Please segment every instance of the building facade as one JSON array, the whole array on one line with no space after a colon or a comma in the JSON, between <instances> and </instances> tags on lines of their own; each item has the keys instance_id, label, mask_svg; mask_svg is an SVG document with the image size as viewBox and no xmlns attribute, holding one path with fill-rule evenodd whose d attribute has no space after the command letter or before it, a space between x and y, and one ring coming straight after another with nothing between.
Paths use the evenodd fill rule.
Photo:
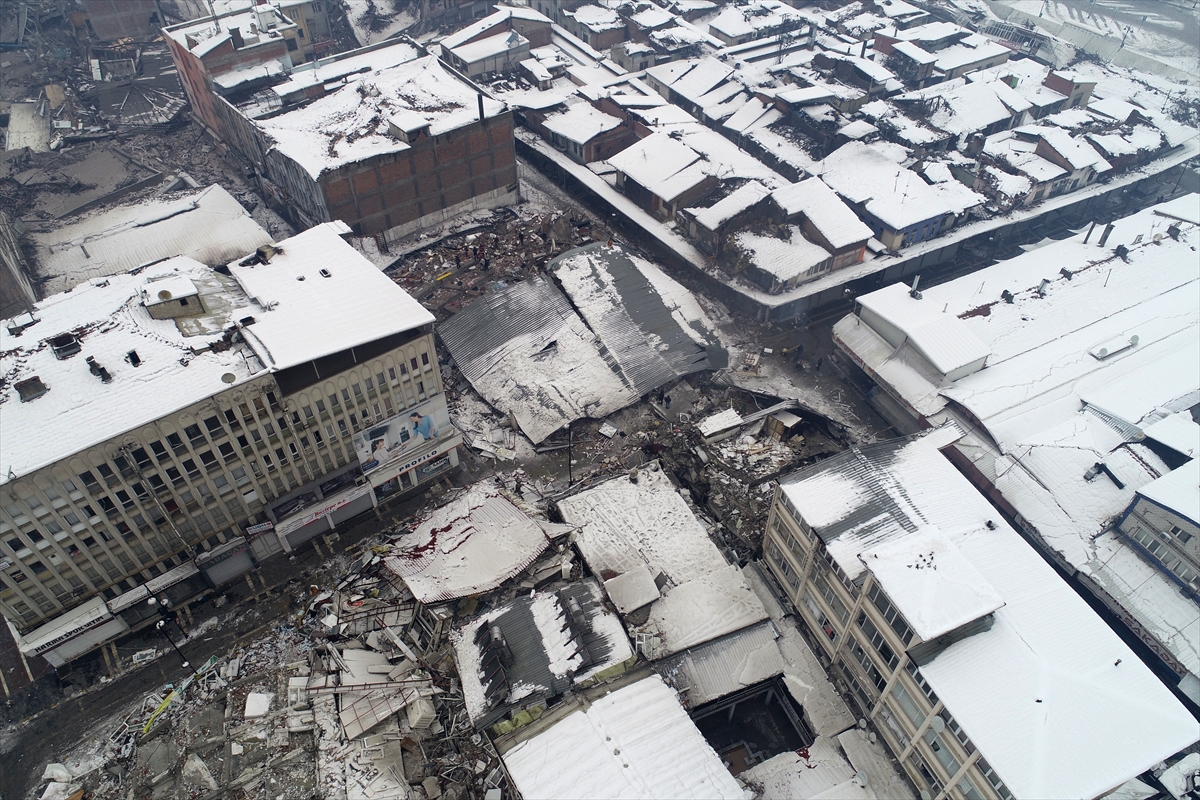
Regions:
<instances>
[{"instance_id":1,"label":"building facade","mask_svg":"<svg viewBox=\"0 0 1200 800\"><path fill-rule=\"evenodd\" d=\"M206 553L245 536L257 561L297 546L387 497L422 484L455 465L460 438L448 422L430 315L343 242L334 227L320 226L279 244L273 261L240 270L257 274L223 279L189 259L172 259L138 276L120 276L75 291L102 302L134 298L135 331L122 326L66 338L52 307L70 295L47 299L37 311L42 320L21 335L22 372L37 368L40 376L22 377L4 397L6 423L40 427L40 438L59 442L41 451L29 448L39 437L5 437L6 474L0 492L0 610L22 634L40 640L37 632L97 596L109 603ZM229 309L246 310L256 313L234 321L217 337L169 336L172 329L187 330ZM131 411L118 407L133 397L125 388L168 396ZM326 339L284 349L308 325L326 332ZM289 292L282 301L267 296L316 280L308 300ZM366 337L347 338L344 322L364 315ZM92 424L81 449L60 428ZM151 306L181 306L167 311L137 306L148 281ZM350 304L363 287L379 300ZM175 292L181 279L200 288ZM400 320L376 324L390 313ZM129 349L124 363L114 354Z\"/></svg>"},{"instance_id":2,"label":"building facade","mask_svg":"<svg viewBox=\"0 0 1200 800\"><path fill-rule=\"evenodd\" d=\"M764 542L764 556L814 652L883 741L923 797L966 799L1104 795L1196 736L1194 719L1115 634L995 512L938 450L962 434L952 425L924 436L878 444L847 452L784 479L776 490ZM1132 753L1124 750L1127 732L1119 721L1136 705L1128 722L1141 728L1149 696L1172 714L1160 730L1176 732L1152 744L1149 733ZM1092 667L1065 680L1076 688L1069 699L1050 675L1078 656L1058 643L1070 638L1073 648L1086 648ZM1052 776L1032 765L1028 746L1056 767ZM1097 680L1096 670L1134 664L1129 672ZM1129 683L1115 695L1106 698L1110 680ZM1043 613L1046 606L1055 608L1054 620ZM1090 716L1094 731L1079 722Z\"/></svg>"}]
</instances>

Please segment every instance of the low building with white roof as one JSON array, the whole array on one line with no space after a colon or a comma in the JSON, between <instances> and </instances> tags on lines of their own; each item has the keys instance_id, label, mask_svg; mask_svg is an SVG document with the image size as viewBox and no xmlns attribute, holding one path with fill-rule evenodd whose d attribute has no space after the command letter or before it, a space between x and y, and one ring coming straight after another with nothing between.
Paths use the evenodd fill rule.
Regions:
<instances>
[{"instance_id":1,"label":"low building with white roof","mask_svg":"<svg viewBox=\"0 0 1200 800\"><path fill-rule=\"evenodd\" d=\"M125 596L188 566L197 555L235 543L261 560L294 547L375 504L378 498L419 486L456 463L461 438L449 424L433 340L433 316L342 240L348 228L331 223L258 250L218 271L181 255L132 272L94 280L37 303L32 314L6 321L0 331L4 433L0 448L0 610L22 635L25 655L62 659L69 641L89 630L81 604L99 597L114 615L126 609ZM49 624L68 632L48 639L39 632Z\"/></svg>"},{"instance_id":2,"label":"low building with white roof","mask_svg":"<svg viewBox=\"0 0 1200 800\"><path fill-rule=\"evenodd\" d=\"M946 451L975 482L1020 523L1024 532L1143 642L1160 673L1184 696L1200 706L1200 574L1193 533L1199 498L1194 466L1200 438L1195 418L1200 387L1200 316L1195 305L1200 275L1194 252L1200 233L1197 195L1189 195L1059 242L1047 242L1023 255L945 284L913 291L899 284L859 297L856 311L834 325L834 341L850 375L879 388L871 401L903 433L953 420L967 434Z\"/></svg>"},{"instance_id":3,"label":"low building with white roof","mask_svg":"<svg viewBox=\"0 0 1200 800\"><path fill-rule=\"evenodd\" d=\"M814 648L924 796L978 798L1102 797L1200 738L1195 719L1138 657L1008 524L941 451L964 435L952 423L927 435L855 448L782 480L776 492L764 548L766 560Z\"/></svg>"}]
</instances>

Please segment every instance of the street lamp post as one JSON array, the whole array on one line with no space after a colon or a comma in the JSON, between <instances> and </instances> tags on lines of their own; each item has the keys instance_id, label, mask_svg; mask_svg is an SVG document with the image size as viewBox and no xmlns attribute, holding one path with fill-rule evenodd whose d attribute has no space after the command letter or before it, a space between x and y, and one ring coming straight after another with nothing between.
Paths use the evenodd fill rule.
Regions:
<instances>
[{"instance_id":1,"label":"street lamp post","mask_svg":"<svg viewBox=\"0 0 1200 800\"><path fill-rule=\"evenodd\" d=\"M167 630L167 620L175 621L175 612L169 608L169 602L166 597L160 598L151 597L147 602L151 605L162 605L163 618L156 623L155 627L165 638L180 658L184 668L190 670L194 678L198 679L198 675L188 660L170 636Z\"/></svg>"}]
</instances>

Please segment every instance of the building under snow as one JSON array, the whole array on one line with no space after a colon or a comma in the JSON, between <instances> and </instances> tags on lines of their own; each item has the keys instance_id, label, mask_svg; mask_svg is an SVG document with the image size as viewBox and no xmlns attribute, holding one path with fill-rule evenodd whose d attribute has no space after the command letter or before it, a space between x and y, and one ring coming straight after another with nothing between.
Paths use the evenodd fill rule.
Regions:
<instances>
[{"instance_id":1,"label":"building under snow","mask_svg":"<svg viewBox=\"0 0 1200 800\"><path fill-rule=\"evenodd\" d=\"M147 597L202 572L212 586L261 560L294 547L377 503L379 497L414 488L455 464L461 438L449 424L433 340L432 316L342 240L348 228L334 222L262 248L218 272L182 255L138 271L94 280L37 303L32 314L7 320L0 333L4 433L0 457L0 609L20 633L23 652L62 663L140 621ZM204 588L200 586L170 599L180 603Z\"/></svg>"},{"instance_id":2,"label":"building under snow","mask_svg":"<svg viewBox=\"0 0 1200 800\"><path fill-rule=\"evenodd\" d=\"M847 451L782 480L776 492L764 545L765 558L812 646L924 796L982 798L1102 797L1198 739L1196 720L1134 653L997 512L941 452L964 434L953 423L919 438L893 440Z\"/></svg>"},{"instance_id":3,"label":"building under snow","mask_svg":"<svg viewBox=\"0 0 1200 800\"><path fill-rule=\"evenodd\" d=\"M1200 564L1186 519L1195 521L1200 495L1193 466L1200 443L1196 418L1200 388L1200 316L1196 305L1200 272L1194 250L1200 237L1197 195L1189 195L1059 242L1047 242L1026 254L916 294L897 284L859 297L855 312L834 325L834 341L848 374L870 391L875 405L901 432L953 420L967 435L945 451L978 486L1011 514L1044 552L1104 604L1147 646L1181 694L1200 705Z\"/></svg>"}]
</instances>

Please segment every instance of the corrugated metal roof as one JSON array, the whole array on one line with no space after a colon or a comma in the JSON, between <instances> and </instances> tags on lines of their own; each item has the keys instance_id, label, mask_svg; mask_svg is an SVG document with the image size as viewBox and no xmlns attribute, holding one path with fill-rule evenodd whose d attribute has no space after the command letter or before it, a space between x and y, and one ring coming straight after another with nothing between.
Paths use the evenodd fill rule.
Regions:
<instances>
[{"instance_id":1,"label":"corrugated metal roof","mask_svg":"<svg viewBox=\"0 0 1200 800\"><path fill-rule=\"evenodd\" d=\"M540 275L481 297L436 329L461 372L487 401L504 412L514 414L522 431L536 444L574 420L589 416L601 419L638 399L623 379L612 360L603 357L592 333L552 281Z\"/></svg>"},{"instance_id":2,"label":"corrugated metal roof","mask_svg":"<svg viewBox=\"0 0 1200 800\"><path fill-rule=\"evenodd\" d=\"M785 664L776 641L776 631L769 620L687 650L655 663L654 668L663 678L686 697L686 705L693 708L784 673Z\"/></svg>"},{"instance_id":3,"label":"corrugated metal roof","mask_svg":"<svg viewBox=\"0 0 1200 800\"><path fill-rule=\"evenodd\" d=\"M552 260L548 266L557 275L591 329L598 335L636 393L641 396L677 378L701 370L722 368L727 365L727 355L713 334L697 322L691 322L686 330L678 315L678 310L668 306L658 288L623 249L596 243L566 253ZM616 294L619 304L590 302L594 296ZM707 346L698 342L697 337L708 342Z\"/></svg>"}]
</instances>

